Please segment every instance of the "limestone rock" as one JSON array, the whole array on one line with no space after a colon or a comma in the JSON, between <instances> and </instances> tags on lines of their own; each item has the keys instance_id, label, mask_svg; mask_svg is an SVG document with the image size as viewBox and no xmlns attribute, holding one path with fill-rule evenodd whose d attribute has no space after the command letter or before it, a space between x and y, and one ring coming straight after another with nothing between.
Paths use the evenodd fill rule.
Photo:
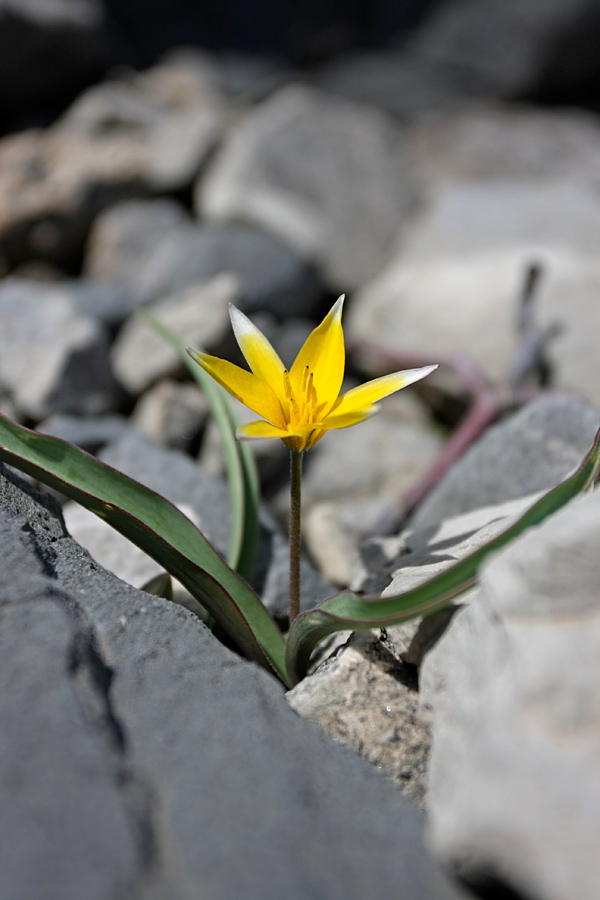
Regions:
<instances>
[{"instance_id":1,"label":"limestone rock","mask_svg":"<svg viewBox=\"0 0 600 900\"><path fill-rule=\"evenodd\" d=\"M425 659L421 669L422 703L433 710L433 745L429 801L432 841L439 854L477 885L499 881L520 895L556 900L595 896L600 880L597 847L600 836L600 770L598 750L600 679L599 539L600 535L600 493L579 499L519 539L485 567L476 601L454 618L446 634Z\"/></svg>"},{"instance_id":2,"label":"limestone rock","mask_svg":"<svg viewBox=\"0 0 600 900\"><path fill-rule=\"evenodd\" d=\"M418 709L419 704L415 671L411 667L400 664L391 652L384 636L377 631L357 633L312 675L302 681L287 694L288 702L299 715L317 725L337 741L354 750L387 775L413 800L420 805L424 804L430 738L427 725L419 718Z\"/></svg>"},{"instance_id":3,"label":"limestone rock","mask_svg":"<svg viewBox=\"0 0 600 900\"><path fill-rule=\"evenodd\" d=\"M189 185L217 141L221 128L220 98L215 88L215 74L207 60L180 54L173 54L160 63L144 71L101 83L85 90L55 126L61 132L81 135L92 142L109 136L112 140L139 146L142 151L143 166L137 174L141 186L150 193L175 192Z\"/></svg>"},{"instance_id":4,"label":"limestone rock","mask_svg":"<svg viewBox=\"0 0 600 900\"><path fill-rule=\"evenodd\" d=\"M215 111L208 102L202 88L197 88L194 73L164 65L125 81L108 82L94 87L80 97L61 119L47 130L34 129L0 139L0 252L12 266L31 257L49 259L58 263L69 262L80 252L92 219L103 208L120 199L184 188L194 177L204 157L213 146L218 128Z\"/></svg>"},{"instance_id":5,"label":"limestone rock","mask_svg":"<svg viewBox=\"0 0 600 900\"><path fill-rule=\"evenodd\" d=\"M197 184L196 201L200 214L219 221L247 221L281 238L317 265L331 287L343 290L358 286L376 274L387 257L407 211L413 193L398 130L380 112L329 98L299 84L285 87L250 113L234 130L204 178Z\"/></svg>"},{"instance_id":6,"label":"limestone rock","mask_svg":"<svg viewBox=\"0 0 600 900\"><path fill-rule=\"evenodd\" d=\"M593 186L600 182L600 124L596 115L573 109L557 110L517 104L497 105L482 103L468 105L463 109L425 117L415 122L407 132L407 147L421 189L426 195L435 193L440 186L463 182L522 181L526 183L563 180Z\"/></svg>"},{"instance_id":7,"label":"limestone rock","mask_svg":"<svg viewBox=\"0 0 600 900\"><path fill-rule=\"evenodd\" d=\"M316 897L385 900L401 886L405 900L457 900L460 895L431 859L424 845L422 818L395 790L358 758L324 738L287 707L281 688L270 675L225 649L189 611L131 588L97 566L66 533L54 506L11 479L0 478L0 598L2 651L0 713L4 748L0 757L0 828L2 835L1 895L46 900L51 893L63 900L107 900L119 896L151 897L155 900L212 900L242 896L251 900Z\"/></svg>"},{"instance_id":8,"label":"limestone rock","mask_svg":"<svg viewBox=\"0 0 600 900\"><path fill-rule=\"evenodd\" d=\"M178 383L169 379L162 379L140 397L132 413L131 424L153 443L181 450L188 451L197 442L209 416L209 407L205 396L195 383Z\"/></svg>"},{"instance_id":9,"label":"limestone rock","mask_svg":"<svg viewBox=\"0 0 600 900\"><path fill-rule=\"evenodd\" d=\"M96 454L98 450L107 444L118 439L128 427L128 421L125 416L119 415L91 416L75 416L66 414L56 413L36 425L36 431L65 440L91 453Z\"/></svg>"},{"instance_id":10,"label":"limestone rock","mask_svg":"<svg viewBox=\"0 0 600 900\"><path fill-rule=\"evenodd\" d=\"M238 284L233 276L224 273L208 282L188 286L177 293L147 307L147 311L152 317L165 326L188 346L214 352L233 341L230 337L231 328L229 322L228 303L236 301L238 296ZM114 373L121 384L133 395L138 395L158 380L182 372L183 366L179 354L163 336L158 334L143 320L132 316L121 330L111 349L111 359Z\"/></svg>"},{"instance_id":11,"label":"limestone rock","mask_svg":"<svg viewBox=\"0 0 600 900\"><path fill-rule=\"evenodd\" d=\"M373 418L351 429L330 431L307 457L303 482L304 535L308 548L326 577L338 584L347 585L351 580L354 554L358 544L377 528L381 520L399 501L402 495L429 466L441 448L441 442L406 395L385 399L381 412Z\"/></svg>"},{"instance_id":12,"label":"limestone rock","mask_svg":"<svg viewBox=\"0 0 600 900\"><path fill-rule=\"evenodd\" d=\"M540 327L558 323L563 330L551 346L550 357L556 387L581 393L593 402L599 402L600 367L594 341L600 327L600 308L595 300L600 289L600 276L595 249L600 238L600 213L589 186L573 181L522 181L460 182L437 190L388 267L355 297L346 322L350 339L372 342L397 353L427 353L438 362L457 352L471 357L492 380L505 380L518 346L514 322L525 269L534 260L546 269L536 308Z\"/></svg>"},{"instance_id":13,"label":"limestone rock","mask_svg":"<svg viewBox=\"0 0 600 900\"><path fill-rule=\"evenodd\" d=\"M97 218L91 231L86 262L87 271L96 279L123 282L146 302L161 299L192 284L208 280L219 274L232 273L238 278L240 285L239 305L247 313L265 309L280 318L311 314L321 300L321 288L314 274L296 253L277 239L254 229L236 224L192 223L182 207L172 201L163 199L151 201L139 200L116 204Z\"/></svg>"},{"instance_id":14,"label":"limestone rock","mask_svg":"<svg viewBox=\"0 0 600 900\"><path fill-rule=\"evenodd\" d=\"M0 390L10 395L20 416L39 421L53 412L93 415L111 411L116 403L117 393L108 362L108 335L99 321L78 311L74 301L57 285L42 285L22 279L6 279L0 286L0 316L2 323L0 334Z\"/></svg>"},{"instance_id":15,"label":"limestone rock","mask_svg":"<svg viewBox=\"0 0 600 900\"><path fill-rule=\"evenodd\" d=\"M411 527L418 529L430 527L445 519L476 508L515 499L531 491L547 490L565 478L581 461L600 426L600 412L577 398L558 395L548 395L531 403L515 414L492 427L471 447L424 500L411 519Z\"/></svg>"},{"instance_id":16,"label":"limestone rock","mask_svg":"<svg viewBox=\"0 0 600 900\"><path fill-rule=\"evenodd\" d=\"M483 5L476 0L457 0L457 2L432 4L420 22L398 46L383 52L361 52L345 56L324 68L319 81L325 88L354 99L375 104L403 117L442 107L450 107L471 98L484 97L502 98L535 96L573 90L574 86L596 77L599 68L592 49L596 38L597 0L578 0L567 4L555 0L489 0Z\"/></svg>"}]
</instances>

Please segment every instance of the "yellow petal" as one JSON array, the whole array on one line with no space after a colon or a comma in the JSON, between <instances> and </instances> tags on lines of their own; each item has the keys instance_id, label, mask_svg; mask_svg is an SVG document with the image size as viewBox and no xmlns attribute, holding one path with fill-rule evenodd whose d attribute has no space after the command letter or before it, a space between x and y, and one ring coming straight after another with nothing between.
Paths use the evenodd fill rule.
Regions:
<instances>
[{"instance_id":1,"label":"yellow petal","mask_svg":"<svg viewBox=\"0 0 600 900\"><path fill-rule=\"evenodd\" d=\"M283 439L289 437L289 433L286 430L278 428L265 421L255 421L239 427L236 432L236 437L240 440L253 440L277 438Z\"/></svg>"},{"instance_id":2,"label":"yellow petal","mask_svg":"<svg viewBox=\"0 0 600 900\"><path fill-rule=\"evenodd\" d=\"M437 369L437 364L420 368L405 370L378 378L352 389L341 396L332 410L332 414L339 415L352 412L369 407L381 399L425 377Z\"/></svg>"},{"instance_id":3,"label":"yellow petal","mask_svg":"<svg viewBox=\"0 0 600 900\"><path fill-rule=\"evenodd\" d=\"M379 410L379 406L372 406L339 414L336 412L319 423L324 430L345 428L359 423L375 415Z\"/></svg>"},{"instance_id":4,"label":"yellow petal","mask_svg":"<svg viewBox=\"0 0 600 900\"><path fill-rule=\"evenodd\" d=\"M239 427L236 432L236 437L240 440L254 440L276 438L281 439L288 448L299 452L305 450L314 443L313 437L316 432L313 425L299 425L296 429L285 430L277 428L266 422L256 421Z\"/></svg>"},{"instance_id":5,"label":"yellow petal","mask_svg":"<svg viewBox=\"0 0 600 900\"><path fill-rule=\"evenodd\" d=\"M319 326L310 334L290 370L290 380L296 399L301 398L304 376L306 366L313 375L313 381L317 396L319 416L323 417L329 412L339 394L344 374L345 360L345 351L341 320L344 296L342 295Z\"/></svg>"},{"instance_id":6,"label":"yellow petal","mask_svg":"<svg viewBox=\"0 0 600 900\"><path fill-rule=\"evenodd\" d=\"M277 427L286 428L286 421L277 395L269 385L252 373L247 371L228 361L192 349L187 347L188 354L225 389L245 405Z\"/></svg>"},{"instance_id":7,"label":"yellow petal","mask_svg":"<svg viewBox=\"0 0 600 900\"><path fill-rule=\"evenodd\" d=\"M253 373L269 385L277 395L284 411L287 407L283 381L284 365L276 352L268 340L262 333L243 313L230 303L229 308L232 325L239 346Z\"/></svg>"}]
</instances>

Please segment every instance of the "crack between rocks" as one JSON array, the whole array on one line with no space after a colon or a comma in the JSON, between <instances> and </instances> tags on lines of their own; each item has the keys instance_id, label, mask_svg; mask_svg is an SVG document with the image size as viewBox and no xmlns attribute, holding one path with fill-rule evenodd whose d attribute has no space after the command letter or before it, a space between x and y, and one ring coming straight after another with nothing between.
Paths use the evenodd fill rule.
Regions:
<instances>
[{"instance_id":1,"label":"crack between rocks","mask_svg":"<svg viewBox=\"0 0 600 900\"><path fill-rule=\"evenodd\" d=\"M154 823L155 817L155 798L151 785L135 771L129 758L127 731L116 712L112 700L115 672L105 658L95 629L87 614L69 592L57 587L53 593L77 624L69 650L68 665L68 674L81 704L83 714L89 726L106 746L113 769L118 791L132 828L139 856L140 880L134 887L136 894L143 894L143 883L150 880L159 864L159 847Z\"/></svg>"},{"instance_id":2,"label":"crack between rocks","mask_svg":"<svg viewBox=\"0 0 600 900\"><path fill-rule=\"evenodd\" d=\"M105 657L97 631L89 615L72 593L62 586L56 570L56 552L51 545L70 537L67 533L54 537L46 535L49 546L41 546L34 527L26 521L22 528L29 546L39 560L43 573L49 580L48 593L63 608L74 623L74 634L68 650L67 672L80 703L83 715L90 728L106 746L113 776L134 836L134 843L138 850L139 871L130 893L131 900L144 895L146 885L152 882L156 872L160 867L160 849L154 822L156 817L154 792L151 785L135 771L130 761L126 727L121 721L112 702L115 671Z\"/></svg>"},{"instance_id":3,"label":"crack between rocks","mask_svg":"<svg viewBox=\"0 0 600 900\"><path fill-rule=\"evenodd\" d=\"M472 873L470 876L460 872L456 879L478 900L533 900L533 896L520 890L516 890L501 877L491 872Z\"/></svg>"}]
</instances>

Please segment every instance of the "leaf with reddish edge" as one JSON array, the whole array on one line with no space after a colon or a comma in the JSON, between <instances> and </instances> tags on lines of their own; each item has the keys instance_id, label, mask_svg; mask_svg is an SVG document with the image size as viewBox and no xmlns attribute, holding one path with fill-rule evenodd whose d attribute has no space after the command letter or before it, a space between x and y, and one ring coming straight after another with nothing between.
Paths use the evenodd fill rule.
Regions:
<instances>
[{"instance_id":1,"label":"leaf with reddish edge","mask_svg":"<svg viewBox=\"0 0 600 900\"><path fill-rule=\"evenodd\" d=\"M323 602L319 607L298 616L288 634L285 653L287 672L292 682L297 683L305 676L312 651L323 638L339 630L364 630L395 625L416 617L427 616L443 608L476 582L478 569L489 554L498 550L528 528L539 523L592 485L600 468L600 430L581 464L575 472L539 499L514 523L485 545L426 582L408 591L387 598L360 596L350 591L345 591Z\"/></svg>"},{"instance_id":2,"label":"leaf with reddish edge","mask_svg":"<svg viewBox=\"0 0 600 900\"><path fill-rule=\"evenodd\" d=\"M99 516L143 550L183 584L208 611L247 657L274 671L285 684L289 683L285 670L283 638L275 623L250 586L230 567L190 520L166 499L68 442L27 429L0 415L0 459L69 497Z\"/></svg>"}]
</instances>

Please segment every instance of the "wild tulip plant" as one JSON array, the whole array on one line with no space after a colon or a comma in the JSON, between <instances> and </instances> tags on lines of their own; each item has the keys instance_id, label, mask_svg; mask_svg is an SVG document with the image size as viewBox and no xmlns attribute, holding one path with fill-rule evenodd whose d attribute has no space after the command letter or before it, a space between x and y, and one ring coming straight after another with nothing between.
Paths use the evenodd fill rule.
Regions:
<instances>
[{"instance_id":1,"label":"wild tulip plant","mask_svg":"<svg viewBox=\"0 0 600 900\"><path fill-rule=\"evenodd\" d=\"M246 406L265 419L238 427L236 435L239 440L280 439L291 453L289 538L290 542L290 601L289 620L292 625L300 611L301 490L302 454L312 447L331 429L343 429L359 423L378 412L377 401L426 376L439 367L435 365L398 372L376 379L340 395L345 369L345 347L341 321L344 298L343 294L320 325L310 334L288 372L269 341L251 321L233 305L229 305L231 321L238 344L251 370L247 371L225 360L188 348L187 352L213 379Z\"/></svg>"},{"instance_id":2,"label":"wild tulip plant","mask_svg":"<svg viewBox=\"0 0 600 900\"><path fill-rule=\"evenodd\" d=\"M187 357L184 345L161 325L143 313L144 320L173 344L205 392L220 431L231 495L232 527L227 561L215 550L193 523L165 498L68 442L32 431L0 415L0 459L89 508L143 550L186 587L243 654L275 673L288 688L305 676L313 650L322 639L339 630L355 630L389 626L437 612L476 582L478 570L485 558L592 486L600 468L600 430L578 469L535 502L516 521L482 547L419 586L386 598L360 596L347 589L310 610L297 615L299 591L300 515L300 479L302 455L330 429L356 425L377 411L377 401L432 372L436 366L390 374L339 395L344 373L344 347L341 324L342 298L310 336L288 372L267 340L236 308L231 311L234 332L252 372L194 350ZM244 440L267 437L281 439L291 451L291 627L285 638L247 581L251 578L258 528L258 482L252 456ZM262 420L238 428L224 388L261 416Z\"/></svg>"}]
</instances>

